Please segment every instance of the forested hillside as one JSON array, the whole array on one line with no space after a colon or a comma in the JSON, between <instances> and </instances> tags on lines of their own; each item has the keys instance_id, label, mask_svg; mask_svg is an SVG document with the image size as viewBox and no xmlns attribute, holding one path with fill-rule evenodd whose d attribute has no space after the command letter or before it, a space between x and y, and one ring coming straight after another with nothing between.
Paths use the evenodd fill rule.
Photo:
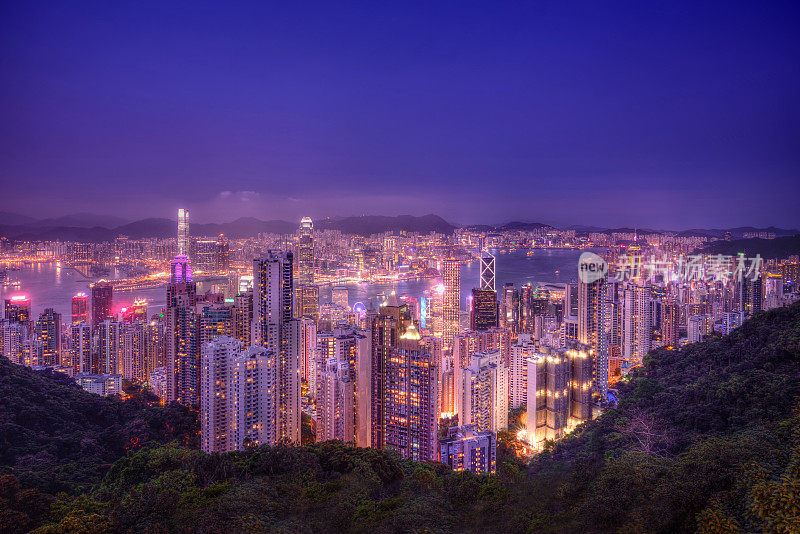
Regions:
<instances>
[{"instance_id":1,"label":"forested hillside","mask_svg":"<svg viewBox=\"0 0 800 534\"><path fill-rule=\"evenodd\" d=\"M441 464L405 462L387 451L351 448L335 441L304 447L279 446L222 455L210 455L191 449L182 440L192 429L177 408L150 407L141 398L132 405L117 400L90 398L71 387L4 362L0 368L0 459L4 475L0 482L0 524L9 533L39 526L39 532L406 532L800 532L800 305L759 314L729 336L689 346L679 351L656 350L620 388L620 407L585 425L526 465L504 450L495 477L452 472ZM89 450L99 464L90 470L80 451ZM177 417L183 430L160 426ZM144 436L149 443L130 446L132 436ZM82 433L91 441L83 450ZM104 464L120 457L108 470Z\"/></svg>"}]
</instances>

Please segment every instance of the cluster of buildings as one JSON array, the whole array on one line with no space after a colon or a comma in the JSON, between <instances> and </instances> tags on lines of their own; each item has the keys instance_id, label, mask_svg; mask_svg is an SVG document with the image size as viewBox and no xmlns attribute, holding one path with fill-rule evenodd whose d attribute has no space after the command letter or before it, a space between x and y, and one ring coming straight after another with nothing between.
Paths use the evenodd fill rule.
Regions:
<instances>
[{"instance_id":1,"label":"cluster of buildings","mask_svg":"<svg viewBox=\"0 0 800 534\"><path fill-rule=\"evenodd\" d=\"M608 399L615 382L654 348L698 341L716 331L726 334L758 310L785 305L797 298L798 258L770 261L756 279L682 281L669 276L617 278L612 269L595 278L571 284L536 283L496 286L496 260L488 249L528 240L572 244L575 237L545 229L502 237L459 230L454 237L406 235L344 238L336 232L315 232L312 219L303 218L295 236L261 237L261 247L238 243L232 252L226 239L196 240L190 236L188 210L180 210L166 288L166 306L150 315L143 300L121 310L114 307L114 285L101 281L73 298L69 322L49 308L33 319L29 299L21 296L5 299L1 353L16 363L37 368L51 367L70 375L85 389L103 395L119 394L123 379L146 384L165 402L177 402L200 409L202 450L221 453L264 444L300 443L304 416L317 441L336 439L362 447L392 449L405 459L442 461L455 469L494 472L498 433L509 429L509 413L526 412L516 434L532 452L593 417ZM350 300L347 288L337 284L355 272L362 279L402 272L434 275L438 281L421 296L388 294L380 305L369 309ZM677 240L644 241L621 234L622 246L606 250L604 260L611 264L621 255L677 254L690 244ZM233 272L232 282L217 291L200 292L192 270L199 264L204 271ZM461 265L474 259L480 262L480 275L469 295L462 295ZM332 284L330 302L320 303L320 286ZM118 243L121 256L129 254L130 243ZM245 266L240 254L252 254Z\"/></svg>"}]
</instances>

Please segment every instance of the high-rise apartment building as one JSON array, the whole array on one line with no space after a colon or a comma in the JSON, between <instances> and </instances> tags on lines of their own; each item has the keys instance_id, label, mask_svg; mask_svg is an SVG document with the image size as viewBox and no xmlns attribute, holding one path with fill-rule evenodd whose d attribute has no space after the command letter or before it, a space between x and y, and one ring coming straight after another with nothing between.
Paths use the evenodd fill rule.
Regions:
<instances>
[{"instance_id":1,"label":"high-rise apartment building","mask_svg":"<svg viewBox=\"0 0 800 534\"><path fill-rule=\"evenodd\" d=\"M456 406L461 424L471 424L481 431L490 431L496 433L507 428L508 424L509 394L509 374L508 369L502 359L501 352L497 350L488 353L476 354L471 357L471 364L463 370L461 383L456 385L458 399Z\"/></svg>"},{"instance_id":2,"label":"high-rise apartment building","mask_svg":"<svg viewBox=\"0 0 800 534\"><path fill-rule=\"evenodd\" d=\"M274 445L277 441L275 422L276 418L276 360L274 354L261 347L252 346L245 349L241 342L228 336L221 336L202 346L200 392L201 449L207 452L227 452L265 444Z\"/></svg>"},{"instance_id":3,"label":"high-rise apartment building","mask_svg":"<svg viewBox=\"0 0 800 534\"><path fill-rule=\"evenodd\" d=\"M296 443L300 443L300 362L301 340L300 321L294 318L293 254L273 250L254 260L253 274L254 282L253 307L253 344L264 347L276 355L277 391L277 409L276 432L279 439Z\"/></svg>"},{"instance_id":4,"label":"high-rise apartment building","mask_svg":"<svg viewBox=\"0 0 800 534\"><path fill-rule=\"evenodd\" d=\"M622 343L622 357L629 363L641 363L642 359L651 349L652 326L651 317L651 300L650 287L637 282L628 284L624 291Z\"/></svg>"}]
</instances>

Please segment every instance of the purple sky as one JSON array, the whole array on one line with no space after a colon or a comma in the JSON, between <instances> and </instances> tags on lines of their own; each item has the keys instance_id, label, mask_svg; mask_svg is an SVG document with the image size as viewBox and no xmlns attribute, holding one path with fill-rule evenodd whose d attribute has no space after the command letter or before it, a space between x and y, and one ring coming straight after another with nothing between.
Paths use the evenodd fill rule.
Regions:
<instances>
[{"instance_id":1,"label":"purple sky","mask_svg":"<svg viewBox=\"0 0 800 534\"><path fill-rule=\"evenodd\" d=\"M797 204L800 162L800 4L796 2L357 2L226 2L7 2L0 7L0 210L45 217L83 211L137 218L172 215L179 204L191 208L196 220L230 220L246 214L266 219L359 214L437 213L454 222L499 222L518 219L560 224L686 228L749 225L800 226Z\"/></svg>"}]
</instances>

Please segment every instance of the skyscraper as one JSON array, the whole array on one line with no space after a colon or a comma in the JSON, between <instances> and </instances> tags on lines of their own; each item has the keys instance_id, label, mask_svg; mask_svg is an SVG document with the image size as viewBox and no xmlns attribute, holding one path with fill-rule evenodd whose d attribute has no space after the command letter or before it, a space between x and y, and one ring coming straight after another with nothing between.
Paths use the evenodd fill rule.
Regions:
<instances>
[{"instance_id":1,"label":"skyscraper","mask_svg":"<svg viewBox=\"0 0 800 534\"><path fill-rule=\"evenodd\" d=\"M405 305L400 306L394 298L369 318L371 337L371 427L371 446L378 448L389 448L397 450L401 457L421 461L432 459L436 456L436 435L438 419L438 376L437 363L428 351Z\"/></svg>"},{"instance_id":2,"label":"skyscraper","mask_svg":"<svg viewBox=\"0 0 800 534\"><path fill-rule=\"evenodd\" d=\"M495 270L496 261L495 256L485 250L482 253L480 260L480 290L488 290L496 293Z\"/></svg>"},{"instance_id":3,"label":"skyscraper","mask_svg":"<svg viewBox=\"0 0 800 534\"><path fill-rule=\"evenodd\" d=\"M35 330L36 338L41 342L42 356L40 364L46 366L60 365L61 361L61 314L57 313L52 308L48 308L39 316Z\"/></svg>"},{"instance_id":4,"label":"skyscraper","mask_svg":"<svg viewBox=\"0 0 800 534\"><path fill-rule=\"evenodd\" d=\"M496 294L495 290L485 289L478 289L472 288L472 306L470 312L470 329L478 331L485 330L498 326L498 306Z\"/></svg>"},{"instance_id":5,"label":"skyscraper","mask_svg":"<svg viewBox=\"0 0 800 534\"><path fill-rule=\"evenodd\" d=\"M300 359L301 339L300 322L293 317L294 307L293 254L273 250L254 260L253 267L254 288L253 301L253 344L262 346L276 355L277 418L275 422L277 439L300 443Z\"/></svg>"},{"instance_id":6,"label":"skyscraper","mask_svg":"<svg viewBox=\"0 0 800 534\"><path fill-rule=\"evenodd\" d=\"M26 325L30 325L32 320L31 313L31 301L29 297L23 295L20 295L5 299L4 318L11 323L21 323Z\"/></svg>"},{"instance_id":7,"label":"skyscraper","mask_svg":"<svg viewBox=\"0 0 800 534\"><path fill-rule=\"evenodd\" d=\"M314 283L314 259L313 236L313 220L309 217L302 217L299 229L297 252L297 272L298 278L297 283L303 285L309 285Z\"/></svg>"},{"instance_id":8,"label":"skyscraper","mask_svg":"<svg viewBox=\"0 0 800 534\"><path fill-rule=\"evenodd\" d=\"M190 252L189 239L189 210L182 208L178 209L177 236L177 254L180 255L188 256Z\"/></svg>"},{"instance_id":9,"label":"skyscraper","mask_svg":"<svg viewBox=\"0 0 800 534\"><path fill-rule=\"evenodd\" d=\"M274 422L276 418L276 360L274 354L261 347L252 346L245 349L240 341L223 335L202 347L200 393L201 449L207 452L224 452L243 449L264 444L275 444L277 440Z\"/></svg>"},{"instance_id":10,"label":"skyscraper","mask_svg":"<svg viewBox=\"0 0 800 534\"><path fill-rule=\"evenodd\" d=\"M76 324L82 322L90 323L90 302L89 295L84 292L80 292L73 296L71 302L71 320L72 324Z\"/></svg>"},{"instance_id":11,"label":"skyscraper","mask_svg":"<svg viewBox=\"0 0 800 534\"><path fill-rule=\"evenodd\" d=\"M509 374L508 369L503 362L500 350L471 356L471 364L463 370L461 383L456 385L456 389L459 396L457 406L460 424L473 424L478 430L496 432L507 429L508 424L509 394Z\"/></svg>"},{"instance_id":12,"label":"skyscraper","mask_svg":"<svg viewBox=\"0 0 800 534\"><path fill-rule=\"evenodd\" d=\"M199 323L195 308L197 301L196 285L192 280L192 273L188 258L184 255L178 255L171 263L170 281L167 286L167 304L165 316L166 321L165 330L166 340L165 344L168 388L166 401L177 401L187 405L196 405L199 400L199 372L200 342Z\"/></svg>"},{"instance_id":13,"label":"skyscraper","mask_svg":"<svg viewBox=\"0 0 800 534\"><path fill-rule=\"evenodd\" d=\"M108 319L113 318L113 286L107 281L102 280L91 285L91 315L92 325L94 326Z\"/></svg>"},{"instance_id":14,"label":"skyscraper","mask_svg":"<svg viewBox=\"0 0 800 534\"><path fill-rule=\"evenodd\" d=\"M460 279L460 264L458 260L452 259L445 259L442 263L443 286L444 285L442 314L443 326L443 345L446 350L452 348L453 338L459 331Z\"/></svg>"}]
</instances>

